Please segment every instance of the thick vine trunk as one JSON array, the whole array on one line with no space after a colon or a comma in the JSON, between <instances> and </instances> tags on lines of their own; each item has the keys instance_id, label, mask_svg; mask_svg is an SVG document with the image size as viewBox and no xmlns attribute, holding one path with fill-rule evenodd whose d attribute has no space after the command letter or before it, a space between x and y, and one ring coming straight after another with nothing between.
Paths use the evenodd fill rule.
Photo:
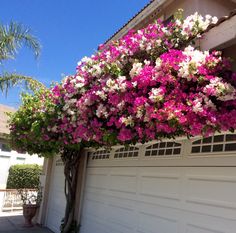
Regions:
<instances>
[{"instance_id":1,"label":"thick vine trunk","mask_svg":"<svg viewBox=\"0 0 236 233\"><path fill-rule=\"evenodd\" d=\"M64 233L68 233L71 231L71 227L73 223L74 219L75 203L76 195L77 179L78 177L79 163L81 155L81 151L68 149L64 149L61 156L62 160L64 164L65 185L64 192L65 190L66 201L66 205L65 214L61 228L61 232Z\"/></svg>"}]
</instances>

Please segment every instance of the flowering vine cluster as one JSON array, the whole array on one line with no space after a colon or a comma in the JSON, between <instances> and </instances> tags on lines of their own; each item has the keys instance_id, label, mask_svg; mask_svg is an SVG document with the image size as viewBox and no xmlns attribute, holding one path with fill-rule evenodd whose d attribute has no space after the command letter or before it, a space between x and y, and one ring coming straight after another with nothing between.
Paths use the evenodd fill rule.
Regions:
<instances>
[{"instance_id":1,"label":"flowering vine cluster","mask_svg":"<svg viewBox=\"0 0 236 233\"><path fill-rule=\"evenodd\" d=\"M40 136L43 142L60 142L66 145L75 145L82 142L95 143L102 145L108 145L144 142L165 137L174 137L182 135L194 136L199 135L209 135L217 131L232 130L236 128L236 76L230 69L230 64L228 60L221 57L221 52L200 51L189 45L193 40L201 35L210 23L216 23L217 19L208 15L204 18L196 13L184 19L176 19L167 25L159 21L136 32L132 31L117 41L113 42L109 45L102 45L96 54L82 59L78 64L75 75L66 77L61 83L54 86L50 91L49 97L51 104L49 109L45 109L44 101L41 101L42 106L37 109L38 112L48 112L47 124L40 123ZM12 135L20 131L21 124L16 124L13 119L11 126Z\"/></svg>"}]
</instances>

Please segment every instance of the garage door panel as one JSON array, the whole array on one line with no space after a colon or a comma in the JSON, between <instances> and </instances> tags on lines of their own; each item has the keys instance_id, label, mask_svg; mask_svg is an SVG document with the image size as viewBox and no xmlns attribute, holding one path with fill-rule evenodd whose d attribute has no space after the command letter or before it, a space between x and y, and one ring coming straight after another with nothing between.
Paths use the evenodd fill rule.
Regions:
<instances>
[{"instance_id":1,"label":"garage door panel","mask_svg":"<svg viewBox=\"0 0 236 233\"><path fill-rule=\"evenodd\" d=\"M111 174L110 181L110 186L109 190L113 192L125 193L132 194L136 194L137 189L136 191L137 186L136 181L136 174L125 174L119 173L121 174Z\"/></svg>"},{"instance_id":2,"label":"garage door panel","mask_svg":"<svg viewBox=\"0 0 236 233\"><path fill-rule=\"evenodd\" d=\"M49 210L50 212L50 216L48 218L48 223L51 223L47 225L49 226L48 227L52 230L57 233L57 232L61 232L59 230L59 226L60 228L62 218L61 218L63 215L64 214L57 211L59 210L55 209L51 209Z\"/></svg>"},{"instance_id":3,"label":"garage door panel","mask_svg":"<svg viewBox=\"0 0 236 233\"><path fill-rule=\"evenodd\" d=\"M96 193L95 190L91 191L92 190L87 190L85 195L85 199L91 201L89 200L96 202L105 204L107 201L107 192L106 194L102 194L104 193L99 191L101 190L96 190Z\"/></svg>"},{"instance_id":4,"label":"garage door panel","mask_svg":"<svg viewBox=\"0 0 236 233\"><path fill-rule=\"evenodd\" d=\"M111 228L116 229L116 232L121 232L128 233L133 232L134 228L135 230L136 222L134 216L133 210L131 210L123 209L119 207L111 206L111 211L108 218L107 217L108 226L109 224ZM113 232L112 230L111 232Z\"/></svg>"},{"instance_id":5,"label":"garage door panel","mask_svg":"<svg viewBox=\"0 0 236 233\"><path fill-rule=\"evenodd\" d=\"M113 222L114 224L118 224L118 225L130 228L134 227L136 223L135 221L135 217L133 212L134 208L136 202L125 199L119 198L109 195L101 195L97 196L97 195L89 193L86 193L86 201L84 207L84 212L86 215L90 215L94 217L101 218L102 216L106 216L106 222Z\"/></svg>"},{"instance_id":6,"label":"garage door panel","mask_svg":"<svg viewBox=\"0 0 236 233\"><path fill-rule=\"evenodd\" d=\"M135 207L137 204L137 203L136 199L132 199L127 197L122 198L124 197L122 197L108 194L107 196L108 200L108 203L111 204L115 204L122 207L126 207L130 209Z\"/></svg>"},{"instance_id":7,"label":"garage door panel","mask_svg":"<svg viewBox=\"0 0 236 233\"><path fill-rule=\"evenodd\" d=\"M115 190L109 190L108 192L108 196L109 195L115 198L119 199L119 198L123 199L132 200L136 200L136 194L135 192L131 192L122 190L123 191Z\"/></svg>"},{"instance_id":8,"label":"garage door panel","mask_svg":"<svg viewBox=\"0 0 236 233\"><path fill-rule=\"evenodd\" d=\"M87 178L86 176L87 181L86 188L95 189L101 190L109 188L108 187L108 179L107 174L103 173L104 174L96 173L98 174L94 173L88 173Z\"/></svg>"},{"instance_id":9,"label":"garage door panel","mask_svg":"<svg viewBox=\"0 0 236 233\"><path fill-rule=\"evenodd\" d=\"M131 196L136 194L137 190L137 168L133 168L135 167L129 169L125 168L114 168L110 170L110 183L109 190L111 191L110 193L115 195L122 196L131 194Z\"/></svg>"},{"instance_id":10,"label":"garage door panel","mask_svg":"<svg viewBox=\"0 0 236 233\"><path fill-rule=\"evenodd\" d=\"M186 206L186 210L192 211L193 210L202 214L206 214L212 216L218 216L222 218L232 219L232 220L236 221L236 208L231 208L229 204L228 206L228 203L222 202L217 201L217 202L210 200L196 198L194 199L190 199L185 202L187 202Z\"/></svg>"},{"instance_id":11,"label":"garage door panel","mask_svg":"<svg viewBox=\"0 0 236 233\"><path fill-rule=\"evenodd\" d=\"M202 214L187 212L183 215L183 217L186 222L186 233L200 232L213 233L219 233L217 232L224 233L235 232L235 221L233 220L229 220L225 218L212 216Z\"/></svg>"},{"instance_id":12,"label":"garage door panel","mask_svg":"<svg viewBox=\"0 0 236 233\"><path fill-rule=\"evenodd\" d=\"M86 197L83 211L86 215L90 215L94 217L100 218L102 216L106 216L106 217L109 222L111 221L115 222L117 219L118 223L116 224L125 225L134 225L135 218L132 214L133 210L135 206L136 202L129 200L115 197L111 195L95 195L97 194L87 192L85 195Z\"/></svg>"},{"instance_id":13,"label":"garage door panel","mask_svg":"<svg viewBox=\"0 0 236 233\"><path fill-rule=\"evenodd\" d=\"M171 207L154 204L143 202L139 202L137 209L139 217L139 219L141 226L141 228L143 224L148 226L145 231L149 231L152 232L151 229L155 230L158 232L159 228L161 230L160 232L165 230L165 225L169 225L166 229L166 231L174 232L178 232L179 227L180 223L180 213L181 213L180 209ZM149 221L153 222L152 225ZM156 226L157 223L159 227Z\"/></svg>"},{"instance_id":14,"label":"garage door panel","mask_svg":"<svg viewBox=\"0 0 236 233\"><path fill-rule=\"evenodd\" d=\"M170 207L163 205L154 204L145 202L137 202L139 203L137 208L136 206L138 213L146 212L145 213L155 216L156 215L165 219L167 219L165 218L175 220L179 219L179 215L181 210L182 209Z\"/></svg>"},{"instance_id":15,"label":"garage door panel","mask_svg":"<svg viewBox=\"0 0 236 233\"><path fill-rule=\"evenodd\" d=\"M140 194L137 199L137 202L141 204L152 205L157 207L155 208L159 208L159 206L163 206L167 208L170 207L171 209L176 208L181 208L181 199L174 195L169 195L165 193L158 193L160 194L152 195L146 195Z\"/></svg>"},{"instance_id":16,"label":"garage door panel","mask_svg":"<svg viewBox=\"0 0 236 233\"><path fill-rule=\"evenodd\" d=\"M222 168L208 168L202 169L192 168L187 170L186 175L185 190L184 188L185 193L184 194L187 205L187 209L191 210L193 209L202 213L229 218L230 219L236 219L236 168L228 168L224 170L224 174L222 174ZM195 172L198 170L198 174Z\"/></svg>"},{"instance_id":17,"label":"garage door panel","mask_svg":"<svg viewBox=\"0 0 236 233\"><path fill-rule=\"evenodd\" d=\"M181 203L181 174L179 168L174 168L169 173L167 169L159 168L139 168L139 175L138 179L139 185L138 200L144 202L154 204L174 207L178 208Z\"/></svg>"},{"instance_id":18,"label":"garage door panel","mask_svg":"<svg viewBox=\"0 0 236 233\"><path fill-rule=\"evenodd\" d=\"M102 213L99 205L99 208L97 205L93 206L94 209L98 207L100 211L95 211L91 212L90 210L91 206L86 205L84 209L83 218L82 217L83 226L80 232L101 233L107 232L112 233L129 233L134 231L132 230L135 226L134 217L132 222L131 216L132 216L131 212L127 209L121 208L119 206L109 205L103 206L103 208ZM95 227L93 226L91 227L90 225L95 225ZM108 210L109 212L106 211ZM90 223L92 222L93 224Z\"/></svg>"},{"instance_id":19,"label":"garage door panel","mask_svg":"<svg viewBox=\"0 0 236 233\"><path fill-rule=\"evenodd\" d=\"M208 228L207 228L203 226L199 226L192 224L188 224L186 229L186 233L227 233L224 231L220 231L216 229Z\"/></svg>"},{"instance_id":20,"label":"garage door panel","mask_svg":"<svg viewBox=\"0 0 236 233\"><path fill-rule=\"evenodd\" d=\"M107 208L105 203L102 201L101 200L88 197L87 199L86 197L86 202L84 208L85 213L88 215L89 215L100 218L101 217L104 215L105 217L108 213ZM100 214L103 213L103 215Z\"/></svg>"},{"instance_id":21,"label":"garage door panel","mask_svg":"<svg viewBox=\"0 0 236 233\"><path fill-rule=\"evenodd\" d=\"M54 197L54 207L50 208L53 209L54 209L58 206L59 206L63 207L60 209L64 209L61 211L64 212L65 203L64 205L64 202L63 204L61 200L65 199L64 193L63 192L60 196L61 191L59 194L58 192L58 195Z\"/></svg>"},{"instance_id":22,"label":"garage door panel","mask_svg":"<svg viewBox=\"0 0 236 233\"><path fill-rule=\"evenodd\" d=\"M110 228L109 229L109 233L128 233L133 232L133 229L131 229L128 227L123 226L118 224L116 228L115 224L117 223L111 222L109 223L112 224Z\"/></svg>"},{"instance_id":23,"label":"garage door panel","mask_svg":"<svg viewBox=\"0 0 236 233\"><path fill-rule=\"evenodd\" d=\"M65 211L65 207L66 207L65 205L57 204L54 202L54 204L55 204L53 208L52 205L49 209L50 215L52 215L48 217L53 218L54 218L58 217L60 220L61 222L61 220L64 215ZM57 207L61 206L60 207L60 208Z\"/></svg>"},{"instance_id":24,"label":"garage door panel","mask_svg":"<svg viewBox=\"0 0 236 233\"><path fill-rule=\"evenodd\" d=\"M177 233L178 231L178 223L176 219L168 218L165 217L161 215L156 214L152 214L143 211L139 213L138 229L137 232L148 233Z\"/></svg>"},{"instance_id":25,"label":"garage door panel","mask_svg":"<svg viewBox=\"0 0 236 233\"><path fill-rule=\"evenodd\" d=\"M187 180L186 189L187 191L186 196L190 197L203 199L228 203L233 206L236 205L236 201L235 197L236 193L236 168L229 168L225 169L224 174L220 176L218 172L217 173L218 168L208 168L207 174L198 170L198 174L191 174L188 170L186 176ZM234 171L234 175L230 174ZM211 172L209 176L210 170Z\"/></svg>"},{"instance_id":26,"label":"garage door panel","mask_svg":"<svg viewBox=\"0 0 236 233\"><path fill-rule=\"evenodd\" d=\"M110 232L115 233L133 233L134 231L134 229L132 227L128 226L126 226L115 221L109 221L107 225L107 229L110 230L107 232L112 233Z\"/></svg>"},{"instance_id":27,"label":"garage door panel","mask_svg":"<svg viewBox=\"0 0 236 233\"><path fill-rule=\"evenodd\" d=\"M167 177L156 175L158 176L151 175L147 175L141 176L140 183L140 193L139 191L140 196L141 196L146 199L150 199L155 200L153 199L158 199L161 201L167 200L168 201L178 202L180 199L180 179L177 177Z\"/></svg>"},{"instance_id":28,"label":"garage door panel","mask_svg":"<svg viewBox=\"0 0 236 233\"><path fill-rule=\"evenodd\" d=\"M87 187L86 188L86 192L92 194L96 194L97 196L101 196L106 194L107 193L107 189L103 188L96 187L98 188L89 186Z\"/></svg>"},{"instance_id":29,"label":"garage door panel","mask_svg":"<svg viewBox=\"0 0 236 233\"><path fill-rule=\"evenodd\" d=\"M235 211L231 211L233 212L226 210L228 211L223 210L222 208L221 212L218 207L218 209L210 207L207 208L209 209L206 209L207 207L203 205L201 207L198 205L187 205L186 210L187 210L189 206L189 210L190 212L193 208L194 210L194 211L198 212L202 215L206 214L208 216L214 216L222 218L226 218L230 220L236 221L235 215Z\"/></svg>"},{"instance_id":30,"label":"garage door panel","mask_svg":"<svg viewBox=\"0 0 236 233\"><path fill-rule=\"evenodd\" d=\"M81 230L84 232L93 233L91 232L102 233L111 233L108 228L107 223L106 225L104 218L103 220L95 218L90 215L84 215L81 220L83 223L83 228Z\"/></svg>"},{"instance_id":31,"label":"garage door panel","mask_svg":"<svg viewBox=\"0 0 236 233\"><path fill-rule=\"evenodd\" d=\"M142 175L140 181L141 182L140 187L140 193L144 195L155 196L159 197L160 196L165 196L165 194L170 197L173 196L173 199L179 199L180 187L180 181L179 177L166 177L159 175L155 175L157 176L152 175L144 174L146 175Z\"/></svg>"}]
</instances>

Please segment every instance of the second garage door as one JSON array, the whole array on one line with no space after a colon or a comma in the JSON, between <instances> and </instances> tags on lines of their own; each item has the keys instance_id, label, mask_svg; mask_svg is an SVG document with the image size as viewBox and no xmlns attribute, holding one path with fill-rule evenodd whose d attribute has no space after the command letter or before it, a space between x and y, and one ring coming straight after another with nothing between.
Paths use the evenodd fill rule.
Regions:
<instances>
[{"instance_id":1,"label":"second garage door","mask_svg":"<svg viewBox=\"0 0 236 233\"><path fill-rule=\"evenodd\" d=\"M64 192L64 183L65 181L63 169L64 169L63 163L60 158L61 157L54 157L53 162L51 174L51 178L49 194L49 200L48 205L46 222L46 226L54 232L56 233L60 233L60 227L62 219L64 216L66 204L66 200Z\"/></svg>"}]
</instances>

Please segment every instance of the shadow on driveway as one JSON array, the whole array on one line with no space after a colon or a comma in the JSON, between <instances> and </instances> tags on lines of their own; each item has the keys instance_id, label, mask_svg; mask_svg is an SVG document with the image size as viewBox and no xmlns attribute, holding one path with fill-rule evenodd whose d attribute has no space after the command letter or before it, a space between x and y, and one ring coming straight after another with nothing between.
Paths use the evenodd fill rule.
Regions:
<instances>
[{"instance_id":1,"label":"shadow on driveway","mask_svg":"<svg viewBox=\"0 0 236 233\"><path fill-rule=\"evenodd\" d=\"M24 218L22 215L22 213L0 213L0 233L41 233L52 233L51 231L46 228L42 227L36 226L30 228L26 228L22 225L24 225Z\"/></svg>"}]
</instances>

